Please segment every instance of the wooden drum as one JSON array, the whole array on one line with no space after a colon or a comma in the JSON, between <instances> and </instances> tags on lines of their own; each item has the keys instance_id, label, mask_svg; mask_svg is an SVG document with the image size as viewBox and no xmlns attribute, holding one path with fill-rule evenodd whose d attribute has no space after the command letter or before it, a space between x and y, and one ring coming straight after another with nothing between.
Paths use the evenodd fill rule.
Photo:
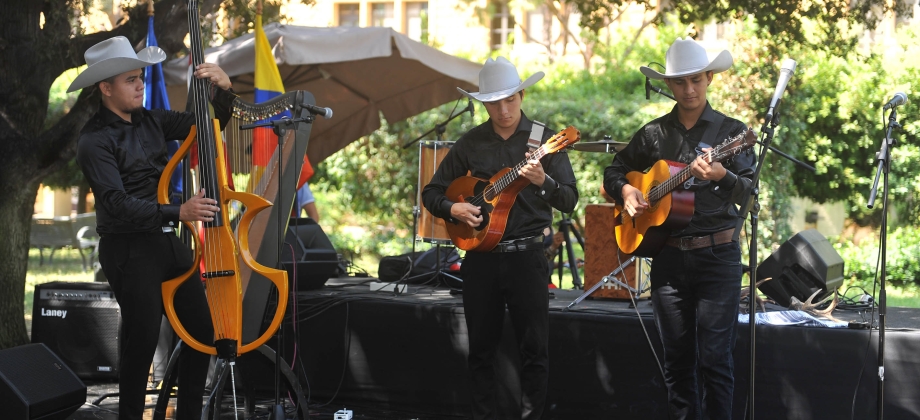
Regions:
<instances>
[{"instance_id":1,"label":"wooden drum","mask_svg":"<svg viewBox=\"0 0 920 420\"><path fill-rule=\"evenodd\" d=\"M422 204L421 194L423 189L430 181L442 161L454 143L453 141L420 141L419 164L418 193L417 200L420 210L416 234L416 239L435 244L451 244L444 220L433 216Z\"/></svg>"},{"instance_id":2,"label":"wooden drum","mask_svg":"<svg viewBox=\"0 0 920 420\"><path fill-rule=\"evenodd\" d=\"M584 288L589 289L613 271L618 268L621 263L627 262L632 255L623 253L618 247L614 230L615 222L614 214L616 209L614 204L592 204L585 207L585 263ZM650 269L647 260L638 258L632 262L626 265L617 277L621 281L625 281L631 288L643 288L645 284L645 278ZM630 291L614 282L609 282L597 290L591 296L597 298L630 299ZM646 291L639 296L647 298L651 294Z\"/></svg>"}]
</instances>

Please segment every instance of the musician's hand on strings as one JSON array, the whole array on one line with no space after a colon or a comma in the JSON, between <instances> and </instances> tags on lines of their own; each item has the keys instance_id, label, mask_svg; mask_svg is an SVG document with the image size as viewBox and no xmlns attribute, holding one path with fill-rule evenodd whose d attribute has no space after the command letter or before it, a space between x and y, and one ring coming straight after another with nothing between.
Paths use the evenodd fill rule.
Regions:
<instances>
[{"instance_id":1,"label":"musician's hand on strings","mask_svg":"<svg viewBox=\"0 0 920 420\"><path fill-rule=\"evenodd\" d=\"M452 205L451 210L451 216L455 219L464 223L465 223L471 227L477 227L482 223L483 219L481 215L481 211L479 206L474 206L467 202L457 202Z\"/></svg>"},{"instance_id":2,"label":"musician's hand on strings","mask_svg":"<svg viewBox=\"0 0 920 420\"><path fill-rule=\"evenodd\" d=\"M700 155L691 163L690 168L691 175L700 180L719 181L726 175L727 171L720 162L709 163L703 158L709 156L710 148L701 149L704 153Z\"/></svg>"},{"instance_id":3,"label":"musician's hand on strings","mask_svg":"<svg viewBox=\"0 0 920 420\"><path fill-rule=\"evenodd\" d=\"M196 78L208 80L215 85L225 90L229 89L232 85L228 75L217 65L212 63L203 63L196 67L194 74Z\"/></svg>"},{"instance_id":4,"label":"musician's hand on strings","mask_svg":"<svg viewBox=\"0 0 920 420\"><path fill-rule=\"evenodd\" d=\"M528 162L519 170L519 175L525 177L538 187L542 187L546 176L544 170L540 161L535 159L530 159L530 152L524 154Z\"/></svg>"},{"instance_id":5,"label":"musician's hand on strings","mask_svg":"<svg viewBox=\"0 0 920 420\"><path fill-rule=\"evenodd\" d=\"M198 194L188 200L180 206L180 221L200 221L209 222L213 221L219 209L217 201L213 199L205 197L205 190L201 189Z\"/></svg>"},{"instance_id":6,"label":"musician's hand on strings","mask_svg":"<svg viewBox=\"0 0 920 420\"><path fill-rule=\"evenodd\" d=\"M625 184L620 191L624 201L624 210L628 213L630 217L635 217L641 215L648 208L648 204L640 190L628 184Z\"/></svg>"}]
</instances>

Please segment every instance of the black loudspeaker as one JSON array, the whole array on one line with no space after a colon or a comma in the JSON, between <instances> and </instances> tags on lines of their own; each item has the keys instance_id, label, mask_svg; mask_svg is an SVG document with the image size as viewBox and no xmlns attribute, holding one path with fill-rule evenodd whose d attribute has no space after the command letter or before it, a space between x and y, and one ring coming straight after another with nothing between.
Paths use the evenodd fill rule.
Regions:
<instances>
[{"instance_id":1,"label":"black loudspeaker","mask_svg":"<svg viewBox=\"0 0 920 420\"><path fill-rule=\"evenodd\" d=\"M68 368L66 364L43 344L29 344L0 351L0 406L3 412L2 418L17 420L64 420L86 402L87 389L84 383Z\"/></svg>"},{"instance_id":2,"label":"black loudspeaker","mask_svg":"<svg viewBox=\"0 0 920 420\"><path fill-rule=\"evenodd\" d=\"M285 243L282 248L281 257L282 264L292 282L296 280L296 290L310 290L321 288L329 278L339 276L339 262L338 255L331 242L318 224L310 218L291 218L285 237ZM293 285L291 291L295 290Z\"/></svg>"},{"instance_id":3,"label":"black loudspeaker","mask_svg":"<svg viewBox=\"0 0 920 420\"><path fill-rule=\"evenodd\" d=\"M788 307L793 296L803 302L817 291L821 291L814 302L833 293L843 283L844 261L826 238L816 230L810 229L798 233L784 243L768 258L757 267L757 280L773 277L759 286L759 290L782 306Z\"/></svg>"},{"instance_id":4,"label":"black loudspeaker","mask_svg":"<svg viewBox=\"0 0 920 420\"><path fill-rule=\"evenodd\" d=\"M121 326L120 308L108 283L94 282L53 282L36 285L34 293L32 325L32 343L44 343L53 351L82 379L118 379L119 347L119 334Z\"/></svg>"}]
</instances>

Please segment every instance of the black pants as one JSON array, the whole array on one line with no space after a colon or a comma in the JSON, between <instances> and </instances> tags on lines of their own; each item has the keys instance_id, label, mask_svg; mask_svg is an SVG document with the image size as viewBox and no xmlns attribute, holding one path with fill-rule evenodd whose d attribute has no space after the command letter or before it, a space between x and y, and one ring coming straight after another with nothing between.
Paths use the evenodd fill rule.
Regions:
<instances>
[{"instance_id":1,"label":"black pants","mask_svg":"<svg viewBox=\"0 0 920 420\"><path fill-rule=\"evenodd\" d=\"M654 260L651 271L653 312L663 346L665 379L668 390L669 409L674 420L697 420L703 418L714 420L727 420L731 418L734 382L732 352L740 300L740 283L741 277L740 248L737 242L686 251L666 246ZM697 388L702 376L702 392Z\"/></svg>"},{"instance_id":2,"label":"black pants","mask_svg":"<svg viewBox=\"0 0 920 420\"><path fill-rule=\"evenodd\" d=\"M148 374L157 345L161 319L164 312L161 287L163 281L177 277L192 265L191 250L172 233L150 233L152 234L108 235L101 238L99 260L120 306L124 330L122 341L119 381L119 420L141 420L144 409ZM203 394L210 356L186 346L181 353L178 365L177 420L197 419L201 417ZM213 328L203 286L197 274L178 289L174 302L178 317L191 335L203 343L213 343Z\"/></svg>"},{"instance_id":3,"label":"black pants","mask_svg":"<svg viewBox=\"0 0 920 420\"><path fill-rule=\"evenodd\" d=\"M490 253L468 252L461 268L463 281L463 301L469 340L468 364L472 381L472 413L474 419L493 419L496 415L494 355L501 340L506 305L518 344L522 363L521 370L521 411L523 419L539 419L543 416L548 383L548 290L546 281L549 271L548 261L541 250L505 253Z\"/></svg>"}]
</instances>

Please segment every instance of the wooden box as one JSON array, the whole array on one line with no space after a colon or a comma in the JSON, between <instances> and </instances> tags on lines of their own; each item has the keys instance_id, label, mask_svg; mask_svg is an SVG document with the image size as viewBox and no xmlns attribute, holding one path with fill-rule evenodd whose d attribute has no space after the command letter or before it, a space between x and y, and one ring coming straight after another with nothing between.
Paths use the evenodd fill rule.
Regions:
<instances>
[{"instance_id":1,"label":"wooden box","mask_svg":"<svg viewBox=\"0 0 920 420\"><path fill-rule=\"evenodd\" d=\"M584 288L588 290L628 260L632 256L622 252L617 245L614 229L615 204L591 204L586 207L585 226L585 245ZM648 288L647 277L650 268L648 260L638 258L631 263L625 265L622 271L615 277L621 281L625 280L630 287L636 288L637 280L641 279L642 288ZM630 299L629 291L625 288L612 281L608 282L596 290L591 296L595 298ZM639 297L648 297L650 292L646 291Z\"/></svg>"}]
</instances>

